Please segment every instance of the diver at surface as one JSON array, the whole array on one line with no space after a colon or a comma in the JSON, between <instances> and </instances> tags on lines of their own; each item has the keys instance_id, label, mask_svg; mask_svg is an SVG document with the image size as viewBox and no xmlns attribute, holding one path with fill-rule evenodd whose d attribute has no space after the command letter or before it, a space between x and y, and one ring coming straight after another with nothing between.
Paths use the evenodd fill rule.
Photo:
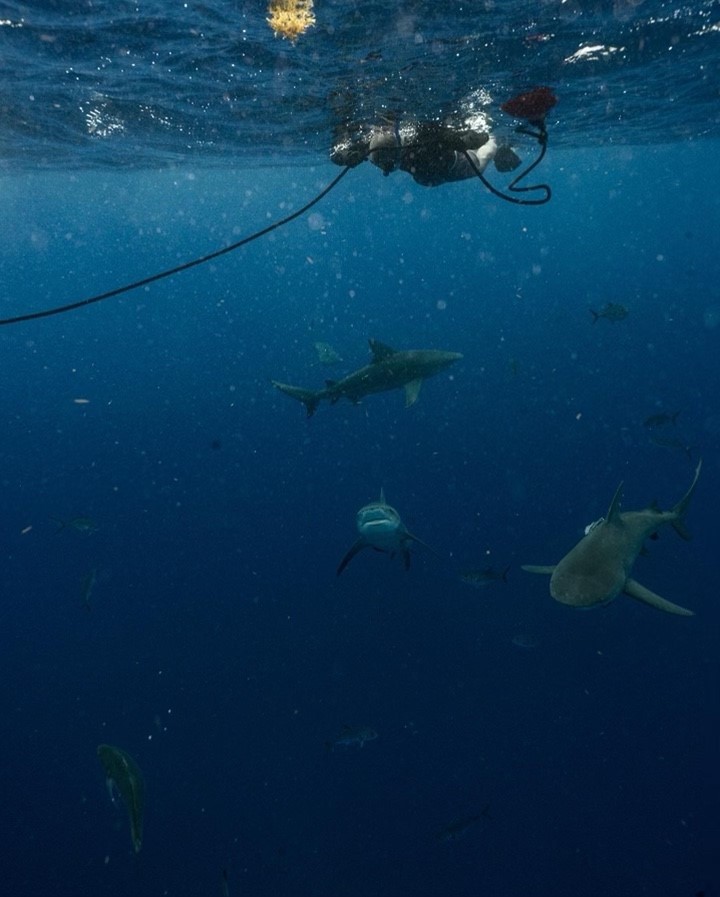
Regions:
<instances>
[{"instance_id":1,"label":"diver at surface","mask_svg":"<svg viewBox=\"0 0 720 897\"><path fill-rule=\"evenodd\" d=\"M331 161L338 165L354 167L366 159L378 167L387 175L398 169L410 173L416 182L424 186L437 186L444 183L475 177L484 171L491 161L499 172L514 171L522 162L507 142L496 139L491 133L470 128L457 128L448 122L410 122L392 124L360 125L353 135L348 128L338 133L330 154Z\"/></svg>"},{"instance_id":2,"label":"diver at surface","mask_svg":"<svg viewBox=\"0 0 720 897\"><path fill-rule=\"evenodd\" d=\"M521 182L539 165L546 153L548 137L545 119L547 114L558 102L550 87L540 86L517 95L501 104L501 111L523 122L514 132L534 138L539 146L538 156L516 175L504 191L487 181L484 172L491 161L501 173L514 172L522 163L510 144L510 139L493 135L489 117L484 113L460 121L447 118L443 122L391 119L376 123L346 124L337 129L330 153L331 162L349 169L368 159L386 175L398 169L409 172L416 182L424 186L437 186L444 183L477 177L492 194L511 203L522 205L543 205L551 199L551 189L546 183L520 187Z\"/></svg>"},{"instance_id":3,"label":"diver at surface","mask_svg":"<svg viewBox=\"0 0 720 897\"><path fill-rule=\"evenodd\" d=\"M397 121L375 127L364 125L355 127L355 134L347 125L337 134L330 159L344 169L313 198L298 209L244 237L205 254L93 295L45 308L0 318L0 327L62 314L124 294L209 262L261 238L305 214L333 190L353 167L369 157L386 175L397 168L409 171L418 183L429 186L476 176L488 191L507 202L525 206L540 206L550 201L552 194L550 186L543 183L521 187L521 183L542 162L547 149L548 136L545 120L547 114L558 102L550 87L539 86L517 95L501 104L502 111L523 122L514 132L536 139L540 148L536 158L516 175L503 191L486 179L483 172L491 160L498 171L514 171L521 163L507 141L497 140L491 135L487 119L480 128L469 122L457 127L452 121L401 124Z\"/></svg>"}]
</instances>

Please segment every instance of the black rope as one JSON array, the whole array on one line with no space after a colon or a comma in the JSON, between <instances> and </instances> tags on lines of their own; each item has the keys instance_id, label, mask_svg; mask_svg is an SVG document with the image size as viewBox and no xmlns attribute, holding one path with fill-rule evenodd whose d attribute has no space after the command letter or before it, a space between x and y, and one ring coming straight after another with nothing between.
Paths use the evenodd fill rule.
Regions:
<instances>
[{"instance_id":1,"label":"black rope","mask_svg":"<svg viewBox=\"0 0 720 897\"><path fill-rule=\"evenodd\" d=\"M60 306L7 318L0 319L0 326L8 325L42 318L60 314L99 302L131 291L205 263L231 252L269 233L301 216L326 196L351 169L346 167L319 193L301 208L287 216L250 235L223 248L160 272L91 297Z\"/></svg>"},{"instance_id":2,"label":"black rope","mask_svg":"<svg viewBox=\"0 0 720 897\"><path fill-rule=\"evenodd\" d=\"M511 196L497 189L489 182L465 148L463 150L465 157L484 186L494 195L508 202L520 205L533 206L545 204L550 201L552 194L550 186L544 183L530 186L520 187L516 185L525 178L540 164L546 154L547 146L547 133L544 123L540 123L538 132L523 127L517 128L517 132L531 136L537 139L541 148L537 158L525 169L512 180L507 189L513 192L531 192L541 190L545 193L543 197L531 199Z\"/></svg>"},{"instance_id":3,"label":"black rope","mask_svg":"<svg viewBox=\"0 0 720 897\"><path fill-rule=\"evenodd\" d=\"M264 228L225 247L176 266L99 294L87 298L51 308L0 319L0 326L4 326L57 315L106 300L124 294L208 262L238 249L264 236L301 216L324 198L351 169L354 165L346 167L322 190L311 200L296 211ZM549 185L543 184L522 187L517 185L533 171L544 158L547 147L547 133L544 122L537 122L538 132L521 126L517 131L537 139L541 147L538 157L508 185L508 191L522 193L540 190L544 192L544 197L531 199L511 196L495 188L486 178L464 146L456 147L462 152L478 178L492 194L504 200L515 204L532 206L546 204L552 196ZM362 158L367 158L372 152L367 148ZM415 146L424 145L426 141L419 141Z\"/></svg>"}]
</instances>

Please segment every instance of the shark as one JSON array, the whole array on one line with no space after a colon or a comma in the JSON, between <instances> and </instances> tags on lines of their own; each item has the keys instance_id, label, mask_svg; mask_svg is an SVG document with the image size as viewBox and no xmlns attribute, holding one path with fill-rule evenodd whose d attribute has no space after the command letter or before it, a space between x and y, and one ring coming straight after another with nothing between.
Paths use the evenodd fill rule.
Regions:
<instances>
[{"instance_id":1,"label":"shark","mask_svg":"<svg viewBox=\"0 0 720 897\"><path fill-rule=\"evenodd\" d=\"M695 490L702 465L701 460L696 468L693 480L687 492L670 511L662 511L655 505L640 511L620 511L624 483L618 486L606 516L588 525L583 538L554 566L523 565L522 569L530 573L550 574L550 593L557 602L577 608L589 608L606 605L622 593L641 601L661 611L682 616L694 616L692 611L666 600L631 578L630 574L637 556L642 552L645 540L655 535L659 527L669 523L683 539L690 539L684 524L685 515Z\"/></svg>"},{"instance_id":2,"label":"shark","mask_svg":"<svg viewBox=\"0 0 720 897\"><path fill-rule=\"evenodd\" d=\"M341 560L336 572L339 577L353 558L363 549L370 548L391 554L391 557L398 553L402 555L406 571L410 566L410 558L409 545L413 542L420 544L435 554L438 554L431 547L408 531L396 509L386 503L383 489L381 489L379 500L361 507L357 514L356 520L359 537Z\"/></svg>"},{"instance_id":3,"label":"shark","mask_svg":"<svg viewBox=\"0 0 720 897\"><path fill-rule=\"evenodd\" d=\"M417 400L424 380L441 372L463 357L461 353L434 349L414 350L397 350L375 339L369 339L369 344L372 358L369 364L354 371L339 380L326 380L324 389L312 390L271 380L272 385L285 394L301 402L305 406L308 418L313 415L321 401L326 400L333 404L343 397L357 405L364 397L372 394L402 388L405 392L405 407L411 407Z\"/></svg>"}]
</instances>

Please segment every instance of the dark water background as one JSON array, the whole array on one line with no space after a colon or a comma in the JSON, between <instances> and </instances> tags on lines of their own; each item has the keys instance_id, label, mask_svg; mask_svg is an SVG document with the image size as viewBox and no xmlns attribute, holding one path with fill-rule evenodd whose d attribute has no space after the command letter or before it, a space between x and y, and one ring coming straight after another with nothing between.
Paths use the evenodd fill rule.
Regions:
<instances>
[{"instance_id":1,"label":"dark water background","mask_svg":"<svg viewBox=\"0 0 720 897\"><path fill-rule=\"evenodd\" d=\"M679 96L640 120L588 119L598 76L615 104L628 103L626 66L579 76L575 63L544 70L552 39L515 58L511 87L549 81L561 98L540 177L554 187L550 205L528 209L506 205L472 181L428 190L363 164L310 214L213 264L70 315L2 329L1 687L2 691L3 836L0 893L29 895L222 894L224 868L230 895L663 897L718 893L718 486L720 339L717 89L712 48L714 4L677 8L686 53L634 61L637 98L675 87ZM337 173L325 155L336 112L302 107L334 83L328 62L306 84L301 67L343 43L320 19L359 15L360 5L330 3L316 10L319 25L294 47L267 34L259 4L187 6L204 24L237 12L270 73L264 90L241 101L240 125L208 149L196 130L146 130L130 90L124 129L95 140L61 78L51 89L50 48L68 45L90 73L86 87L119 98L125 80L119 68L103 86L95 64L109 6L3 4L2 20L38 20L36 31L59 36L22 46L32 28L2 27L4 79L0 244L3 315L78 299L215 249L303 205ZM606 509L621 479L628 509L676 503L702 455L704 468L688 518L691 543L664 529L634 570L641 583L698 614L685 620L620 597L606 609L580 613L552 602L546 580L521 572L521 563L555 563ZM320 408L314 418L269 385L270 377L311 387L366 362L369 336L401 348L447 348L464 353L463 361L424 384L419 404L406 411L400 392ZM442 5L415 5L404 12L430 24L412 44L419 69L482 73L479 33L521 33L520 6L441 18ZM445 558L415 549L411 568L366 551L337 580L335 566L354 539L355 512L382 488L410 527ZM95 752L101 741L129 750L144 771L147 790L144 847L133 856L125 809L111 804ZM586 39L610 43L673 18L666 4L580 10L571 23ZM351 29L348 58L379 45L409 52L409 39L371 4L364 38ZM152 10L116 4L108 30L139 46ZM195 103L186 71L157 81L158 104L171 113ZM458 579L460 568L509 565L508 581L473 590ZM359 749L325 749L345 725L374 727L380 737ZM389 107L407 82L397 76L363 97L375 112ZM282 66L294 73L286 111L267 102ZM423 95L424 110L445 113L463 94L447 76L439 103ZM337 369L319 367L312 344L329 341L345 359ZM567 4L546 4L533 27L543 32L565 17ZM658 433L642 426L648 414L681 410L676 425ZM629 309L625 320L593 322L589 312L613 301ZM98 525L89 536L51 520L83 515ZM448 826L476 813L482 817L457 839L442 837ZM433 33L456 40L460 57L431 50ZM28 99L30 80L36 97L57 88L62 108ZM89 610L82 603L81 580L98 570ZM358 83L365 70L347 64L342 75ZM198 105L193 129L207 121Z\"/></svg>"}]
</instances>

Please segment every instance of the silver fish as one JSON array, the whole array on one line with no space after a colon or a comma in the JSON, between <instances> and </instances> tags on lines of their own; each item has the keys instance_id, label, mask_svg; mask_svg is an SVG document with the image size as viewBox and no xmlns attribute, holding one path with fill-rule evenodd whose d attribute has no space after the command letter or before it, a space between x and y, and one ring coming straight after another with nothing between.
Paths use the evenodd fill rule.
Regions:
<instances>
[{"instance_id":1,"label":"silver fish","mask_svg":"<svg viewBox=\"0 0 720 897\"><path fill-rule=\"evenodd\" d=\"M370 727L365 726L361 727L352 727L348 725L343 725L341 731L337 737L330 741L326 742L326 746L329 750L333 750L338 747L347 748L363 748L365 744L378 738L378 732Z\"/></svg>"}]
</instances>

